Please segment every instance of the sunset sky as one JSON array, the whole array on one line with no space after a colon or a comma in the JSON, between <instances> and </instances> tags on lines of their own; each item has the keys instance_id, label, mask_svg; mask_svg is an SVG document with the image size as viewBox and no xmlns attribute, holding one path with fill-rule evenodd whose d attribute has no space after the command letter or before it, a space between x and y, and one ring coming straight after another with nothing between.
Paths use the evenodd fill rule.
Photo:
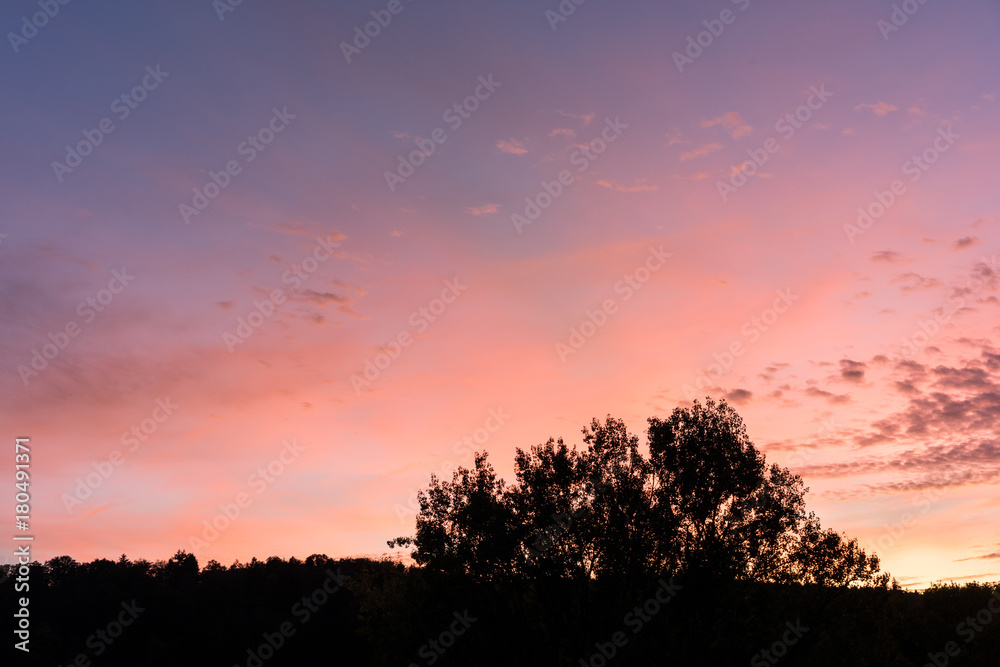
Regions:
<instances>
[{"instance_id":1,"label":"sunset sky","mask_svg":"<svg viewBox=\"0 0 1000 667\"><path fill-rule=\"evenodd\" d=\"M1000 4L989 1L905 3L912 16L886 2L562 2L535 2L323 1L70 2L36 28L37 1L17 0L0 9L3 153L0 165L0 303L3 325L0 433L31 437L34 556L165 558L206 536L205 521L227 526L195 551L200 561L386 553L386 539L412 533L414 492L484 448L500 475L511 481L514 452L559 436L579 445L583 425L611 413L643 436L647 420L706 396L730 401L769 460L792 467L811 489L806 501L827 526L859 539L903 585L1000 578L1000 76Z\"/></svg>"}]
</instances>

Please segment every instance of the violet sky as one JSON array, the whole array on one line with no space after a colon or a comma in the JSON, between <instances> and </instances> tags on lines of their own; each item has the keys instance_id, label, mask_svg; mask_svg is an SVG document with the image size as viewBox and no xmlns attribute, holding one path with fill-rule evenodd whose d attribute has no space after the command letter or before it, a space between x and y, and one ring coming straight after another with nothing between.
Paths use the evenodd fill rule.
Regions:
<instances>
[{"instance_id":1,"label":"violet sky","mask_svg":"<svg viewBox=\"0 0 1000 667\"><path fill-rule=\"evenodd\" d=\"M3 320L0 433L32 438L32 503L36 556L163 558L195 544L200 562L282 556L382 554L387 539L412 532L414 491L486 448L499 474L511 480L513 452L558 436L578 444L583 425L611 413L642 435L647 419L706 396L730 401L769 460L794 468L811 489L807 502L827 526L857 537L904 585L1000 577L1000 188L1000 6L996 1L688 2L378 0L374 2L69 2L41 21L38 1L16 0L0 9L3 155L0 165L0 304Z\"/></svg>"}]
</instances>

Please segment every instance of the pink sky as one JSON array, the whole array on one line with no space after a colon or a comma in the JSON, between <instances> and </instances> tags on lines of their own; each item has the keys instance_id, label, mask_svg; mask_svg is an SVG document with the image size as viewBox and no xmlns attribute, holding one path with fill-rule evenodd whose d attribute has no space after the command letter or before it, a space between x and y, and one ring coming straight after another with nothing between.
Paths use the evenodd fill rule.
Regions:
<instances>
[{"instance_id":1,"label":"pink sky","mask_svg":"<svg viewBox=\"0 0 1000 667\"><path fill-rule=\"evenodd\" d=\"M6 108L0 251L4 319L1 432L31 438L35 556L168 558L228 506L236 518L197 552L198 560L385 553L387 539L413 532L412 494L434 474L473 462L466 438L510 481L514 451L560 436L575 444L591 417L620 416L637 432L695 396L729 399L768 459L794 468L811 488L807 504L828 526L860 539L905 586L942 579L1000 579L1000 299L1000 218L996 3L924 4L899 30L882 34L892 3L785 6L745 1L704 5L586 3L553 30L541 4L410 3L348 64L339 45L383 5L302 2L286 6L247 2L220 21L211 6L154 8L70 6L1 64L16 104ZM107 116L117 127L60 182L52 165ZM728 7L734 20L681 72L672 55ZM169 74L123 121L108 106L158 64ZM73 322L80 328L42 371L27 375L33 354ZM183 210L214 175L227 185L186 225ZM390 190L384 174L421 146L423 162ZM247 136L285 123L261 151L246 149ZM71 503L79 483L100 467L110 474ZM244 341L237 325L259 307L263 316ZM19 25L19 11L7 9L3 25ZM369 360L384 367L358 383ZM465 100L459 126L447 111ZM134 426L146 440L121 442ZM859 228L859 206L874 214Z\"/></svg>"}]
</instances>

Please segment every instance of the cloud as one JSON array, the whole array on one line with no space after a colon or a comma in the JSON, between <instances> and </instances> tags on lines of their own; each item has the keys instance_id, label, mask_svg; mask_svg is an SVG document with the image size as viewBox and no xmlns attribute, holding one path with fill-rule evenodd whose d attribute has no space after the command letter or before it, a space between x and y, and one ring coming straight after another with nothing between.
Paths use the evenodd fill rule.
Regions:
<instances>
[{"instance_id":1,"label":"cloud","mask_svg":"<svg viewBox=\"0 0 1000 667\"><path fill-rule=\"evenodd\" d=\"M557 128L550 131L548 137L564 137L568 139L572 139L576 137L576 133L574 130L567 128Z\"/></svg>"},{"instance_id":2,"label":"cloud","mask_svg":"<svg viewBox=\"0 0 1000 667\"><path fill-rule=\"evenodd\" d=\"M840 373L842 378L848 382L859 383L863 382L865 373L867 366L865 363L844 359L839 362L841 368Z\"/></svg>"},{"instance_id":3,"label":"cloud","mask_svg":"<svg viewBox=\"0 0 1000 667\"><path fill-rule=\"evenodd\" d=\"M595 117L595 113L583 114L575 114L567 112L561 111L557 111L558 114L562 116L576 119L581 121L582 125L587 126Z\"/></svg>"},{"instance_id":4,"label":"cloud","mask_svg":"<svg viewBox=\"0 0 1000 667\"><path fill-rule=\"evenodd\" d=\"M673 129L664 135L668 140L667 147L671 146L677 143L684 143L686 140L683 135L678 129Z\"/></svg>"},{"instance_id":5,"label":"cloud","mask_svg":"<svg viewBox=\"0 0 1000 667\"><path fill-rule=\"evenodd\" d=\"M842 404L850 402L850 395L846 394L836 395L830 392L813 387L809 387L804 390L805 394L812 397L820 398L824 398L833 404Z\"/></svg>"},{"instance_id":6,"label":"cloud","mask_svg":"<svg viewBox=\"0 0 1000 667\"><path fill-rule=\"evenodd\" d=\"M323 307L331 304L335 304L339 312L358 319L368 319L357 313L354 309L355 300L345 295L326 292L317 291L310 289L304 289L289 297L292 301L310 303ZM316 320L318 314L313 314L309 316ZM316 321L322 321L322 319Z\"/></svg>"},{"instance_id":7,"label":"cloud","mask_svg":"<svg viewBox=\"0 0 1000 667\"><path fill-rule=\"evenodd\" d=\"M508 140L499 140L496 145L502 152L512 154L519 155L526 154L528 150L521 141L512 138Z\"/></svg>"},{"instance_id":8,"label":"cloud","mask_svg":"<svg viewBox=\"0 0 1000 667\"><path fill-rule=\"evenodd\" d=\"M979 560L1000 559L1000 551L993 553L965 558L957 559L956 562L960 562L974 560Z\"/></svg>"},{"instance_id":9,"label":"cloud","mask_svg":"<svg viewBox=\"0 0 1000 667\"><path fill-rule=\"evenodd\" d=\"M894 251L881 251L872 253L870 260L873 262L900 263L905 261L904 257L901 253Z\"/></svg>"},{"instance_id":10,"label":"cloud","mask_svg":"<svg viewBox=\"0 0 1000 667\"><path fill-rule=\"evenodd\" d=\"M499 205L491 203L487 203L479 207L467 207L464 211L477 217L489 215L497 213L499 209Z\"/></svg>"},{"instance_id":11,"label":"cloud","mask_svg":"<svg viewBox=\"0 0 1000 667\"><path fill-rule=\"evenodd\" d=\"M680 160L684 161L709 154L722 149L722 145L718 143L712 143L700 147L691 151L680 154Z\"/></svg>"},{"instance_id":12,"label":"cloud","mask_svg":"<svg viewBox=\"0 0 1000 667\"><path fill-rule=\"evenodd\" d=\"M751 391L744 389L734 389L726 394L726 399L731 402L740 405L744 405L749 402L753 395Z\"/></svg>"},{"instance_id":13,"label":"cloud","mask_svg":"<svg viewBox=\"0 0 1000 667\"><path fill-rule=\"evenodd\" d=\"M598 185L611 189L617 192L624 192L628 193L658 191L660 186L646 183L646 179L638 179L630 186L621 185L615 181L597 181Z\"/></svg>"},{"instance_id":14,"label":"cloud","mask_svg":"<svg viewBox=\"0 0 1000 667\"><path fill-rule=\"evenodd\" d=\"M886 116L890 112L898 110L897 106L880 101L875 104L860 104L855 107L855 110L859 110L867 108L872 110L877 116L882 117Z\"/></svg>"},{"instance_id":15,"label":"cloud","mask_svg":"<svg viewBox=\"0 0 1000 667\"><path fill-rule=\"evenodd\" d=\"M977 237L966 236L956 241L953 246L955 250L960 250L980 244L979 243L979 238Z\"/></svg>"},{"instance_id":16,"label":"cloud","mask_svg":"<svg viewBox=\"0 0 1000 667\"><path fill-rule=\"evenodd\" d=\"M931 289L940 286L944 283L935 278L928 278L912 272L908 272L900 275L890 280L890 284L901 284L901 291L906 292Z\"/></svg>"},{"instance_id":17,"label":"cloud","mask_svg":"<svg viewBox=\"0 0 1000 667\"><path fill-rule=\"evenodd\" d=\"M737 139L751 132L753 128L745 123L738 112L729 112L716 118L701 121L701 128L707 128L720 125L728 131L733 139Z\"/></svg>"}]
</instances>

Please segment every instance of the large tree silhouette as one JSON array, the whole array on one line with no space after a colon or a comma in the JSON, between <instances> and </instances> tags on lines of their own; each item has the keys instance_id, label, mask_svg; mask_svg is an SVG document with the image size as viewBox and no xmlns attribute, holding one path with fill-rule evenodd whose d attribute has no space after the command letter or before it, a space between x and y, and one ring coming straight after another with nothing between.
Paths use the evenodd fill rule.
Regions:
<instances>
[{"instance_id":1,"label":"large tree silhouette","mask_svg":"<svg viewBox=\"0 0 1000 667\"><path fill-rule=\"evenodd\" d=\"M741 418L727 403L708 400L675 410L668 419L649 418L646 453L621 420L608 417L603 424L596 419L583 430L583 450L552 439L525 452L518 448L515 460L516 482L509 486L495 474L484 453L477 453L473 469L459 468L449 483L432 475L429 487L418 494L420 506L415 535L388 541L390 546L412 547L413 560L433 571L470 575L481 582L523 577L640 581L663 574L719 580L836 585L886 585L889 575L879 573L879 560L833 530L824 530L815 515L805 511L803 480L784 467L765 464L765 458L750 441Z\"/></svg>"}]
</instances>

